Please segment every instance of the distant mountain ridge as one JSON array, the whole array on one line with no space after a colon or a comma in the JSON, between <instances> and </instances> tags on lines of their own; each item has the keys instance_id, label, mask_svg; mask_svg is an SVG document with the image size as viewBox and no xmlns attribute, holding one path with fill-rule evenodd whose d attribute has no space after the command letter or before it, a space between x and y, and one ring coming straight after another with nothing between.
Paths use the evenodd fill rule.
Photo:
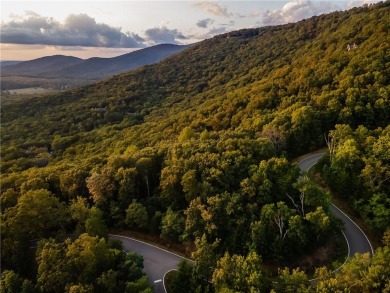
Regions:
<instances>
[{"instance_id":1,"label":"distant mountain ridge","mask_svg":"<svg viewBox=\"0 0 390 293\"><path fill-rule=\"evenodd\" d=\"M80 58L69 56L58 55L42 57L34 60L20 62L16 64L4 65L1 68L1 76L21 76L26 77L55 78L80 79L88 81L94 81L146 65L156 63L163 59L181 51L188 47L188 45L161 44L154 46L139 50L115 57L111 58L98 58L96 57L84 60Z\"/></svg>"},{"instance_id":2,"label":"distant mountain ridge","mask_svg":"<svg viewBox=\"0 0 390 293\"><path fill-rule=\"evenodd\" d=\"M5 66L14 65L22 62L24 61L0 61L0 66Z\"/></svg>"},{"instance_id":3,"label":"distant mountain ridge","mask_svg":"<svg viewBox=\"0 0 390 293\"><path fill-rule=\"evenodd\" d=\"M50 74L50 72L57 70L58 68L62 68L73 65L79 63L83 61L83 59L71 56L57 55L47 56L31 60L18 63L14 65L2 66L2 75L5 76L15 75L22 76L26 76L45 77Z\"/></svg>"},{"instance_id":4,"label":"distant mountain ridge","mask_svg":"<svg viewBox=\"0 0 390 293\"><path fill-rule=\"evenodd\" d=\"M146 65L156 63L163 59L181 51L189 46L166 44L159 45L139 50L112 58L91 58L67 67L61 69L53 73L53 76L60 77L72 77L77 76L90 79L99 79L137 68Z\"/></svg>"}]
</instances>

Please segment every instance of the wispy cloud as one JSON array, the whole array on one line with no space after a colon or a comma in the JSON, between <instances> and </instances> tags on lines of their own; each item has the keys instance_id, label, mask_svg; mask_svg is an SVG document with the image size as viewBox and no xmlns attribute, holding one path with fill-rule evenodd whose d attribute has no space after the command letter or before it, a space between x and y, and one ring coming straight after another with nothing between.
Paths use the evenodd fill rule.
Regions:
<instances>
[{"instance_id":1,"label":"wispy cloud","mask_svg":"<svg viewBox=\"0 0 390 293\"><path fill-rule=\"evenodd\" d=\"M209 18L201 20L200 20L195 24L199 27L202 28L206 28L210 25L214 23L214 20Z\"/></svg>"},{"instance_id":2,"label":"wispy cloud","mask_svg":"<svg viewBox=\"0 0 390 293\"><path fill-rule=\"evenodd\" d=\"M0 31L2 43L25 44L34 44L60 46L74 46L99 47L132 48L141 47L143 40L139 35L132 33L123 33L120 28L115 28L103 23L96 23L95 19L85 14L72 14L67 17L63 23L60 22L50 17L44 17L32 11L27 11L23 17L19 16L7 22L2 22Z\"/></svg>"},{"instance_id":3,"label":"wispy cloud","mask_svg":"<svg viewBox=\"0 0 390 293\"><path fill-rule=\"evenodd\" d=\"M249 17L258 17L262 15L262 12L258 11L256 11L251 13L250 12Z\"/></svg>"},{"instance_id":4,"label":"wispy cloud","mask_svg":"<svg viewBox=\"0 0 390 293\"><path fill-rule=\"evenodd\" d=\"M264 13L263 16L262 24L267 25L271 25L289 23L298 21L312 16L321 14L326 13L340 9L340 7L330 2L313 2L309 0L294 0L285 4L282 9L273 10L271 11L269 10Z\"/></svg>"},{"instance_id":5,"label":"wispy cloud","mask_svg":"<svg viewBox=\"0 0 390 293\"><path fill-rule=\"evenodd\" d=\"M198 8L207 13L212 15L217 16L229 17L233 16L233 14L228 12L227 8L217 3L212 2L208 1L202 1L194 4L192 5L197 8Z\"/></svg>"},{"instance_id":6,"label":"wispy cloud","mask_svg":"<svg viewBox=\"0 0 390 293\"><path fill-rule=\"evenodd\" d=\"M229 27L234 26L235 22L235 21L232 20L227 23L222 23L219 25L224 26L231 26Z\"/></svg>"}]
</instances>

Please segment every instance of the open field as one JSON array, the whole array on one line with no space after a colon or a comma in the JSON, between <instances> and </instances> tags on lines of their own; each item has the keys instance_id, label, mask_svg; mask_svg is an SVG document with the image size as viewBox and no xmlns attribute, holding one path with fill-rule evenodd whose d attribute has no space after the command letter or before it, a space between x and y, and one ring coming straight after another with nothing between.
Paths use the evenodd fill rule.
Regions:
<instances>
[{"instance_id":1,"label":"open field","mask_svg":"<svg viewBox=\"0 0 390 293\"><path fill-rule=\"evenodd\" d=\"M43 87L30 87L32 88L28 88L9 90L10 95L11 94L45 94L50 93L56 90L41 88Z\"/></svg>"},{"instance_id":2,"label":"open field","mask_svg":"<svg viewBox=\"0 0 390 293\"><path fill-rule=\"evenodd\" d=\"M51 78L19 76L7 76L1 75L1 91L12 91L22 89L35 88L54 89L58 90L59 89L67 89L75 87L84 84L89 83L86 81L78 80L67 78Z\"/></svg>"}]
</instances>

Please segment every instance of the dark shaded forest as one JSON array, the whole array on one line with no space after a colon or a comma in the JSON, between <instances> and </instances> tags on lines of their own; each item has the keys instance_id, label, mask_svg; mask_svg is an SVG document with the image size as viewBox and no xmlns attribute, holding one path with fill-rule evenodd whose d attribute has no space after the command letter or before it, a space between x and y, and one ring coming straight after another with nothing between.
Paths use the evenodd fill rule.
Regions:
<instances>
[{"instance_id":1,"label":"dark shaded forest","mask_svg":"<svg viewBox=\"0 0 390 293\"><path fill-rule=\"evenodd\" d=\"M156 235L174 242L196 244L192 256L196 261L194 268L183 262L172 287L189 289L185 292L293 292L310 292L309 278L303 270L281 269L275 275L265 271L263 264L298 266L297 260L330 239L337 238L341 225L329 211L330 195L301 173L292 158L328 145L328 153L321 163L321 171L332 191L346 199L384 243L374 256L358 255L335 277L329 268L310 268L321 281L316 284L316 292L334 292L355 286L351 292L389 292L389 233L390 213L389 189L390 173L389 2L380 3L315 17L292 24L236 31L203 41L159 63L118 75L104 81L55 95L15 101L1 107L1 194L2 288L13 288L6 292L150 292L142 270L142 257L121 253L120 244L107 241L108 228L127 229ZM35 249L30 249L33 239L41 239ZM70 232L80 236L63 241ZM347 44L356 44L357 48L347 50Z\"/></svg>"}]
</instances>

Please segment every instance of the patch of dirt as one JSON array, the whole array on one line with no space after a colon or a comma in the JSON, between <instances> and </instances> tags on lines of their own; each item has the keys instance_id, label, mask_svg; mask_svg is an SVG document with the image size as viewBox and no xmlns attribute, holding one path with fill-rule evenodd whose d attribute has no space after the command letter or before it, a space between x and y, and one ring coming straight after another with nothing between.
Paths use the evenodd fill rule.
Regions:
<instances>
[{"instance_id":1,"label":"patch of dirt","mask_svg":"<svg viewBox=\"0 0 390 293\"><path fill-rule=\"evenodd\" d=\"M333 241L330 241L324 245L315 249L312 253L303 257L297 261L298 265L302 270L310 272L314 271L315 268L325 266L329 264L333 254L336 248L336 242L332 240Z\"/></svg>"},{"instance_id":2,"label":"patch of dirt","mask_svg":"<svg viewBox=\"0 0 390 293\"><path fill-rule=\"evenodd\" d=\"M281 268L287 267L291 269L294 269L298 267L303 271L310 276L315 272L315 268L331 265L334 259L335 253L337 249L337 237L330 240L323 245L313 250L307 254L293 261L286 263L277 263L268 261L261 264L267 276L274 276L278 273L278 269Z\"/></svg>"}]
</instances>

